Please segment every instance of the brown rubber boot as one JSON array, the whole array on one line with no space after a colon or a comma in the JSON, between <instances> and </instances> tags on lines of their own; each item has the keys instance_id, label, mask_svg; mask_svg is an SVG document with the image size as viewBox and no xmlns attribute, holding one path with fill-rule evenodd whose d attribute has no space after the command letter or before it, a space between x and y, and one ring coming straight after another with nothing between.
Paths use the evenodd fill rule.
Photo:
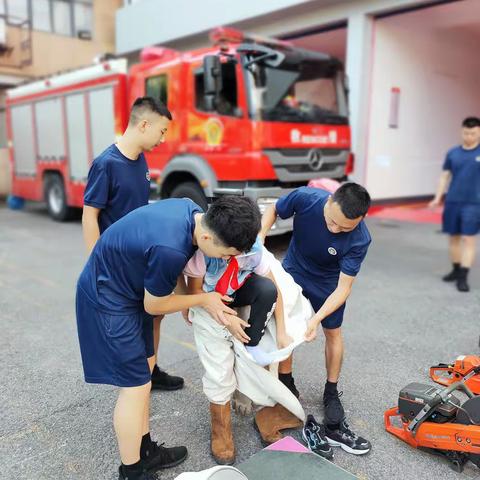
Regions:
<instances>
[{"instance_id":1,"label":"brown rubber boot","mask_svg":"<svg viewBox=\"0 0 480 480\"><path fill-rule=\"evenodd\" d=\"M211 453L218 465L232 465L235 461L235 450L231 427L231 416L230 401L226 405L221 405L210 403L211 423Z\"/></svg>"},{"instance_id":2,"label":"brown rubber boot","mask_svg":"<svg viewBox=\"0 0 480 480\"><path fill-rule=\"evenodd\" d=\"M277 404L273 407L264 407L255 416L254 424L261 437L262 442L265 446L273 443L283 438L283 436L280 432L280 430L292 428L300 428L303 424L300 420L280 404Z\"/></svg>"}]
</instances>

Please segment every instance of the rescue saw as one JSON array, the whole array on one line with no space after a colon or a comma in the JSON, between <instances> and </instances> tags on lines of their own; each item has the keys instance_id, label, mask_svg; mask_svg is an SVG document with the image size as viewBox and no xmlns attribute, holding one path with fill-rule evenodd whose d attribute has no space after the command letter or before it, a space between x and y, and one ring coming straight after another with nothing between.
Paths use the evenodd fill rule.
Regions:
<instances>
[{"instance_id":1,"label":"rescue saw","mask_svg":"<svg viewBox=\"0 0 480 480\"><path fill-rule=\"evenodd\" d=\"M444 386L448 386L460 380L470 373L475 368L480 367L480 357L473 355L462 355L457 358L453 364L445 364L441 363L430 368L430 376L432 380ZM480 395L480 373L469 377L465 384L475 395Z\"/></svg>"},{"instance_id":2,"label":"rescue saw","mask_svg":"<svg viewBox=\"0 0 480 480\"><path fill-rule=\"evenodd\" d=\"M420 383L411 383L402 389L399 395L398 406L391 408L384 413L384 420L386 430L415 448L442 456L450 461L451 468L457 472L462 472L465 464L470 461L480 468L480 396L476 396L467 385L469 380L480 373L480 366L476 366L460 380L452 383L446 388ZM457 391L462 391L469 397L464 403L453 393Z\"/></svg>"}]
</instances>

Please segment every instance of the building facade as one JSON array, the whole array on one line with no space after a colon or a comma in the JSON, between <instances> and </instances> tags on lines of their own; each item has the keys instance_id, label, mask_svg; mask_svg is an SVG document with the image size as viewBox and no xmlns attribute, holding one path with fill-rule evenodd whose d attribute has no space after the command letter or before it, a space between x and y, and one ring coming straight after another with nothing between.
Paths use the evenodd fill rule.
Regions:
<instances>
[{"instance_id":1,"label":"building facade","mask_svg":"<svg viewBox=\"0 0 480 480\"><path fill-rule=\"evenodd\" d=\"M208 45L208 31L217 26L231 26L250 32L287 39L299 46L332 54L344 61L349 81L349 100L353 147L356 158L354 179L364 184L376 199L390 199L427 196L433 194L446 150L459 142L460 125L465 116L480 115L480 97L478 93L478 75L480 60L476 52L480 43L480 2L476 0L435 1L431 0L271 0L260 2L256 0L179 0L167 4L158 0L125 0L116 15L116 53L134 59L145 45L162 45L182 50L188 50Z\"/></svg>"}]
</instances>

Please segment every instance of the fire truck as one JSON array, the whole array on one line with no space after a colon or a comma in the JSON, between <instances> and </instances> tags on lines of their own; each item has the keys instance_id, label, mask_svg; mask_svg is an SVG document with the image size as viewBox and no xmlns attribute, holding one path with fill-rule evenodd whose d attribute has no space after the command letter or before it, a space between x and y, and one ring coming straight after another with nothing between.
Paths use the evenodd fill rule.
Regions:
<instances>
[{"instance_id":1,"label":"fire truck","mask_svg":"<svg viewBox=\"0 0 480 480\"><path fill-rule=\"evenodd\" d=\"M129 108L137 97L148 95L159 99L167 105L174 118L166 142L146 155L153 189L157 198L188 197L206 209L208 199L224 194L246 195L256 200L261 210L289 191L319 177L342 179L351 172L353 165L350 143L345 82L342 63L329 55L294 47L287 42L250 35L232 29L218 28L211 33L213 46L185 53L161 47L144 48L140 56L140 62L128 68L126 59L117 58L8 90L7 98L7 128L12 169L12 196L28 200L46 201L51 218L61 221L68 219L83 203L83 195L89 167L93 159L122 134L128 122ZM281 233L289 229L291 224L280 220L275 231Z\"/></svg>"}]
</instances>

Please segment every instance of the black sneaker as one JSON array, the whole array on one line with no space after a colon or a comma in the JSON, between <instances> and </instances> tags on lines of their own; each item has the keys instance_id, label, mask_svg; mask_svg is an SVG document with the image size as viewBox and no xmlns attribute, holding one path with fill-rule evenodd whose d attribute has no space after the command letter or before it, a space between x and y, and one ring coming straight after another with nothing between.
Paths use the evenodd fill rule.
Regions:
<instances>
[{"instance_id":1,"label":"black sneaker","mask_svg":"<svg viewBox=\"0 0 480 480\"><path fill-rule=\"evenodd\" d=\"M292 374L279 374L279 379L292 393L297 399L300 397L300 394L296 387Z\"/></svg>"},{"instance_id":2,"label":"black sneaker","mask_svg":"<svg viewBox=\"0 0 480 480\"><path fill-rule=\"evenodd\" d=\"M152 383L152 390L165 390L170 391L177 390L183 388L184 384L184 379L180 377L169 375L166 371L161 370L156 364L153 370L151 379Z\"/></svg>"},{"instance_id":3,"label":"black sneaker","mask_svg":"<svg viewBox=\"0 0 480 480\"><path fill-rule=\"evenodd\" d=\"M155 473L151 473L144 471L143 470L139 477L138 474L136 477L128 476L125 474L124 470L121 465L119 468L119 475L118 480L159 480L157 475Z\"/></svg>"},{"instance_id":4,"label":"black sneaker","mask_svg":"<svg viewBox=\"0 0 480 480\"><path fill-rule=\"evenodd\" d=\"M326 438L331 446L340 446L345 451L357 455L362 455L368 453L371 448L371 443L367 440L357 435L349 429L349 427L346 421L342 421L338 429L335 430L331 430L325 425L325 432Z\"/></svg>"},{"instance_id":5,"label":"black sneaker","mask_svg":"<svg viewBox=\"0 0 480 480\"><path fill-rule=\"evenodd\" d=\"M325 409L324 413L325 419L325 424L340 424L345 418L345 413L340 398L343 394L343 392L328 392L324 391L323 401Z\"/></svg>"},{"instance_id":6,"label":"black sneaker","mask_svg":"<svg viewBox=\"0 0 480 480\"><path fill-rule=\"evenodd\" d=\"M302 431L302 436L310 451L318 455L330 460L333 458L333 450L329 444L325 436L325 426L317 423L313 415L308 415Z\"/></svg>"},{"instance_id":7,"label":"black sneaker","mask_svg":"<svg viewBox=\"0 0 480 480\"><path fill-rule=\"evenodd\" d=\"M163 442L160 446L157 442L152 441L149 448L147 449L143 458L142 459L145 470L150 471L155 471L159 469L170 468L176 466L185 461L188 455L187 448L183 446L167 448L163 446Z\"/></svg>"}]
</instances>

